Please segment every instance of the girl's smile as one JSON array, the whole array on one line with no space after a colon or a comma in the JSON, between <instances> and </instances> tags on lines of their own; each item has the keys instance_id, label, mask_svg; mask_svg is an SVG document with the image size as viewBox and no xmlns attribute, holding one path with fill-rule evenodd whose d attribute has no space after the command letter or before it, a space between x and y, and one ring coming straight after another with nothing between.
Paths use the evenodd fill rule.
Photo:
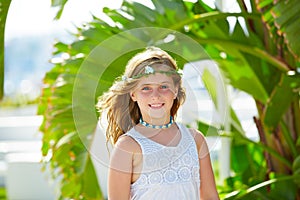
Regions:
<instances>
[{"instance_id":1,"label":"girl's smile","mask_svg":"<svg viewBox=\"0 0 300 200\"><path fill-rule=\"evenodd\" d=\"M162 104L149 104L149 106L153 109L158 109L164 106L164 103L160 103Z\"/></svg>"}]
</instances>

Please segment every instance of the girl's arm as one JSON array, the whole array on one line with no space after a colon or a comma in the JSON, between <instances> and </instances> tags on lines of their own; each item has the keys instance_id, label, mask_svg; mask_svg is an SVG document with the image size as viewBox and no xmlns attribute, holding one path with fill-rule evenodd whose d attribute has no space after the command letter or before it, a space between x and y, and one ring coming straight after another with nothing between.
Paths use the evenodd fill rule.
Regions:
<instances>
[{"instance_id":1,"label":"girl's arm","mask_svg":"<svg viewBox=\"0 0 300 200\"><path fill-rule=\"evenodd\" d=\"M219 197L217 192L216 187L213 170L212 169L210 157L209 152L204 158L200 158L200 199L203 200L219 200Z\"/></svg>"},{"instance_id":2,"label":"girl's arm","mask_svg":"<svg viewBox=\"0 0 300 200\"><path fill-rule=\"evenodd\" d=\"M199 131L195 130L193 130L195 139L198 149L199 158L200 170L200 199L203 200L219 200L219 196L217 191L216 186L214 175L211 163L209 151L206 141L204 137Z\"/></svg>"},{"instance_id":3,"label":"girl's arm","mask_svg":"<svg viewBox=\"0 0 300 200\"><path fill-rule=\"evenodd\" d=\"M132 168L134 149L133 139L127 136L124 136L119 138L119 139L115 145L110 160L110 164L108 174L108 200L130 200L130 189L133 167Z\"/></svg>"}]
</instances>

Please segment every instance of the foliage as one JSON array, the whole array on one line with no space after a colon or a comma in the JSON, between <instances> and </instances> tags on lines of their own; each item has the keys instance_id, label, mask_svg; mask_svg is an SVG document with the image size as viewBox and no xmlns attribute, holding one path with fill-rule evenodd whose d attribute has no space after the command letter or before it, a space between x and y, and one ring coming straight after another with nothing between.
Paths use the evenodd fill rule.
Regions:
<instances>
[{"instance_id":1,"label":"foliage","mask_svg":"<svg viewBox=\"0 0 300 200\"><path fill-rule=\"evenodd\" d=\"M0 199L4 200L8 199L6 197L6 192L5 188L0 188Z\"/></svg>"},{"instance_id":2,"label":"foliage","mask_svg":"<svg viewBox=\"0 0 300 200\"><path fill-rule=\"evenodd\" d=\"M0 103L0 107L5 108L11 108L22 107L28 105L32 105L37 104L38 100L37 98L33 99L29 97L26 95L18 94L18 95L11 97L13 96L5 96L1 102Z\"/></svg>"},{"instance_id":3,"label":"foliage","mask_svg":"<svg viewBox=\"0 0 300 200\"><path fill-rule=\"evenodd\" d=\"M299 44L297 34L299 33L298 16L299 4L294 0L273 2L268 0L250 1L252 9L248 8L243 0L238 1L241 13L223 13L216 9L210 8L201 1L197 1L193 3L179 0L167 1L152 0L155 9L151 9L138 3L124 1L121 9L113 10L106 8L102 11L113 21L109 23L95 17L93 21L82 27L78 27L78 32L74 34L77 39L69 45L59 42L55 44L56 50L54 56L67 55L67 58L56 63L51 71L46 74L38 113L44 115L44 120L40 130L44 133L42 154L50 156L50 162L53 169L54 176L61 177L61 198L86 199L100 199L101 195L89 153L91 138L95 125L95 120L89 117L95 115L95 109L88 109L79 102L74 102L72 94L79 86L83 98L94 104L98 96L109 87L114 79L119 76L126 62L133 52L126 53L110 64L106 70L95 67L98 62L89 65L94 67L85 72L92 81L99 81L98 87L92 92L96 94L90 98L88 86L77 84L78 72L90 53L101 43L105 43L108 38L125 31L141 27L161 27L181 32L187 36L202 44L209 56L217 62L232 86L249 94L255 99L259 115L254 117L260 136L260 141L256 142L247 138L233 109L231 109L231 132L222 135L232 138L232 147L231 164L233 173L219 190L223 199L299 199L299 178L300 126L299 89L300 85L299 68ZM124 38L142 45L149 44L157 44L163 35L152 35L150 28L144 34L125 35ZM83 123L82 135L78 133L74 112L76 109L82 110L87 120L91 119L91 123ZM106 47L106 51L118 53L122 49L131 47L122 41ZM244 19L246 30L240 23L236 23L232 32L227 20L229 16ZM181 41L175 40L173 45L178 45L178 49L184 52L192 58L198 52L191 51L185 46L180 46ZM67 0L62 1L52 1L53 6L59 6L60 10L57 17L59 17ZM103 70L103 76L97 78L93 72ZM186 60L178 58L182 66ZM202 124L206 129L208 125Z\"/></svg>"},{"instance_id":4,"label":"foliage","mask_svg":"<svg viewBox=\"0 0 300 200\"><path fill-rule=\"evenodd\" d=\"M2 100L4 93L4 55L4 42L5 26L8 12L11 1L12 0L0 0L0 53L1 51L0 56L0 100Z\"/></svg>"},{"instance_id":5,"label":"foliage","mask_svg":"<svg viewBox=\"0 0 300 200\"><path fill-rule=\"evenodd\" d=\"M243 1L239 1L241 13L222 13L215 9L210 8L200 1L194 3L178 1L162 1L152 0L155 11L137 3L124 1L123 6L118 10L104 9L105 14L113 21L112 25L96 17L86 27L78 28L77 40L70 44L57 43L55 54L64 53L69 55L68 59L56 64L52 71L46 75L39 113L44 114L45 120L41 129L44 133L43 151L45 155L51 152L52 156L51 162L54 169L61 169L57 175L64 175L62 191L65 196L75 198L81 197L90 199L99 197L99 193L89 195L85 190L85 166L90 166L90 159L83 143L89 144L89 140L79 139L72 118L72 100L69 94L72 93L76 73L88 53L95 48L97 44L120 32L139 27L162 27L182 32L202 44L210 56L217 61L232 86L248 93L256 100L259 116L254 117L260 134L260 142L252 141L246 137L235 113L231 110L232 123L231 132L227 135L233 139L232 152L232 168L233 176L227 179L224 185L220 190L223 198L229 199L238 198L249 199L280 198L286 194L285 199L295 199L299 192L297 185L292 181L298 173L298 166L292 172L292 165L293 161L299 153L299 125L295 122L299 121L299 59L294 55L299 55L298 46L291 34L300 29L291 22L287 24L283 23L285 17L282 13L282 5L278 3L274 5L271 1L251 2L252 11L246 7ZM97 88L95 98L108 88L114 79L120 74L123 69L117 66L123 66L130 55L126 54L110 65L107 75L100 78L101 87ZM245 19L246 31L238 22L231 34L226 19L229 15ZM135 35L135 40L146 41L152 45L148 32L143 35ZM116 46L112 45L109 49L123 48L121 44ZM90 135L92 124L86 131L86 136ZM67 189L76 187L76 194ZM90 177L90 183L96 182L96 178ZM292 0L287 3L298 7ZM296 17L298 13L291 13L292 17Z\"/></svg>"}]
</instances>

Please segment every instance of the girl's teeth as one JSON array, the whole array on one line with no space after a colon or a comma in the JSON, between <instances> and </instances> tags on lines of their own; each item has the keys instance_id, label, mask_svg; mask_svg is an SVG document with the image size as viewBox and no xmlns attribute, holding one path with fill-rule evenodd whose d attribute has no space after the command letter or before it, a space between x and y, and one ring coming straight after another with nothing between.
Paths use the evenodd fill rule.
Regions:
<instances>
[{"instance_id":1,"label":"girl's teeth","mask_svg":"<svg viewBox=\"0 0 300 200\"><path fill-rule=\"evenodd\" d=\"M163 105L161 104L152 104L149 106L154 107L159 107Z\"/></svg>"}]
</instances>

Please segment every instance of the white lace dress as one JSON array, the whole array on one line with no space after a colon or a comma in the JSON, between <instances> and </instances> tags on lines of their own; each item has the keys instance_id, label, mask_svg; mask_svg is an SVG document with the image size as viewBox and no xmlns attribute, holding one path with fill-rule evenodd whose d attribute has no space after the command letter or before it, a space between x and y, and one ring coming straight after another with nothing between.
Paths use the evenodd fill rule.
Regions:
<instances>
[{"instance_id":1,"label":"white lace dress","mask_svg":"<svg viewBox=\"0 0 300 200\"><path fill-rule=\"evenodd\" d=\"M131 186L131 200L200 200L199 188L200 186L199 164L197 148L194 139L187 128L184 125L177 123L181 134L181 138L177 146L173 147L164 146L147 138L132 128L126 135L131 136L141 147L143 155L143 168L140 177Z\"/></svg>"}]
</instances>

